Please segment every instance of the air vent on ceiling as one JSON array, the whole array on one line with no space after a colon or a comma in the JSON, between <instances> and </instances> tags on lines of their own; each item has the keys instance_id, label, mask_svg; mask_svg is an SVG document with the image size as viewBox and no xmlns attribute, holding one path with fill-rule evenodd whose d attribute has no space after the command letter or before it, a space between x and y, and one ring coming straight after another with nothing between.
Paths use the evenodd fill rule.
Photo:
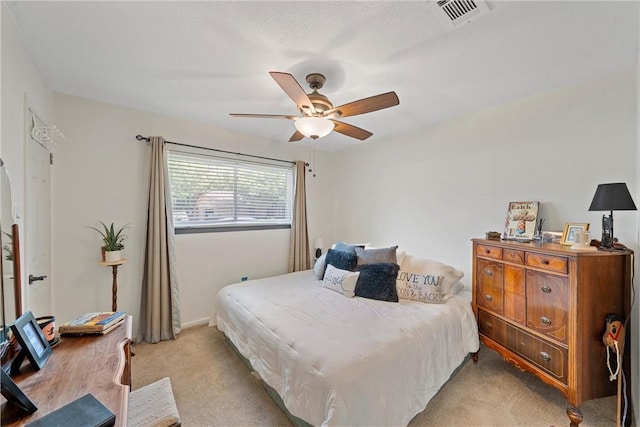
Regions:
<instances>
[{"instance_id":1,"label":"air vent on ceiling","mask_svg":"<svg viewBox=\"0 0 640 427\"><path fill-rule=\"evenodd\" d=\"M449 25L455 26L463 23L467 23L481 15L488 13L490 10L489 6L486 1L478 0L439 0L430 2L441 20Z\"/></svg>"}]
</instances>

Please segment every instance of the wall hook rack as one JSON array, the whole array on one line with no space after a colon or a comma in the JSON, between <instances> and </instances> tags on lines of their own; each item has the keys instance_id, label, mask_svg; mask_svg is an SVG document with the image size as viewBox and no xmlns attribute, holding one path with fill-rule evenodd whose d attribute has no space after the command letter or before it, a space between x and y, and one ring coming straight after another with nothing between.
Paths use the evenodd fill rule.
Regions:
<instances>
[{"instance_id":1,"label":"wall hook rack","mask_svg":"<svg viewBox=\"0 0 640 427\"><path fill-rule=\"evenodd\" d=\"M31 137L50 151L58 147L57 140L63 140L66 138L59 129L55 125L51 126L45 122L34 112L30 109L32 117Z\"/></svg>"}]
</instances>

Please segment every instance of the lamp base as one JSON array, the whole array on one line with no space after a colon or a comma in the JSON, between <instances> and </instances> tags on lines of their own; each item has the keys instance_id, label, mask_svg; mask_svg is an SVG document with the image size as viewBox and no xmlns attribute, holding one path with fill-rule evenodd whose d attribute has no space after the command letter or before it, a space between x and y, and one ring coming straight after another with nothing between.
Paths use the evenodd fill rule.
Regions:
<instances>
[{"instance_id":1,"label":"lamp base","mask_svg":"<svg viewBox=\"0 0 640 427\"><path fill-rule=\"evenodd\" d=\"M607 246L603 245L596 241L598 244L596 245L599 251L612 251L610 252L628 250L628 248L623 244L619 243L617 239L615 238L614 237L613 242L610 246Z\"/></svg>"},{"instance_id":2,"label":"lamp base","mask_svg":"<svg viewBox=\"0 0 640 427\"><path fill-rule=\"evenodd\" d=\"M615 239L613 237L613 216L612 211L609 217L605 215L602 216L602 235L601 244L600 248L603 249L607 248L611 249L613 247Z\"/></svg>"}]
</instances>

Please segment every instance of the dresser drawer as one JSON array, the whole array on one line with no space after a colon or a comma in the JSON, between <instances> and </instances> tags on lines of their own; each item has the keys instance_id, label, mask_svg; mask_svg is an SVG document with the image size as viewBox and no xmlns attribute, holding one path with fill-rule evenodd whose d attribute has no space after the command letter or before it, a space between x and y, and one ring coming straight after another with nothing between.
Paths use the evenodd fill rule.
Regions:
<instances>
[{"instance_id":1,"label":"dresser drawer","mask_svg":"<svg viewBox=\"0 0 640 427\"><path fill-rule=\"evenodd\" d=\"M503 248L501 248L485 245L476 245L476 253L478 256L495 259L500 260L502 259Z\"/></svg>"},{"instance_id":2,"label":"dresser drawer","mask_svg":"<svg viewBox=\"0 0 640 427\"><path fill-rule=\"evenodd\" d=\"M494 312L499 314L503 314L503 287L504 265L499 262L478 258L476 265L476 304Z\"/></svg>"},{"instance_id":3,"label":"dresser drawer","mask_svg":"<svg viewBox=\"0 0 640 427\"><path fill-rule=\"evenodd\" d=\"M531 252L527 252L525 255L525 261L526 265L560 273L568 273L568 259L565 257L555 256Z\"/></svg>"},{"instance_id":4,"label":"dresser drawer","mask_svg":"<svg viewBox=\"0 0 640 427\"><path fill-rule=\"evenodd\" d=\"M478 310L478 326L479 332L491 338L495 341L506 346L508 341L507 336L508 324L483 310Z\"/></svg>"},{"instance_id":5,"label":"dresser drawer","mask_svg":"<svg viewBox=\"0 0 640 427\"><path fill-rule=\"evenodd\" d=\"M526 326L553 339L566 343L568 333L569 287L567 277L527 269L526 276Z\"/></svg>"},{"instance_id":6,"label":"dresser drawer","mask_svg":"<svg viewBox=\"0 0 640 427\"><path fill-rule=\"evenodd\" d=\"M567 384L567 350L562 347L554 345L545 341L494 316L479 309L478 318L479 331L483 334L514 352L562 382Z\"/></svg>"},{"instance_id":7,"label":"dresser drawer","mask_svg":"<svg viewBox=\"0 0 640 427\"><path fill-rule=\"evenodd\" d=\"M525 252L523 251L514 250L508 249L504 249L503 258L504 261L506 261L519 264L524 264L525 256Z\"/></svg>"},{"instance_id":8,"label":"dresser drawer","mask_svg":"<svg viewBox=\"0 0 640 427\"><path fill-rule=\"evenodd\" d=\"M504 264L504 273L503 286L504 290L503 297L503 315L509 319L515 321L524 326L525 326L526 304L525 279L525 268L523 267L508 264Z\"/></svg>"}]
</instances>

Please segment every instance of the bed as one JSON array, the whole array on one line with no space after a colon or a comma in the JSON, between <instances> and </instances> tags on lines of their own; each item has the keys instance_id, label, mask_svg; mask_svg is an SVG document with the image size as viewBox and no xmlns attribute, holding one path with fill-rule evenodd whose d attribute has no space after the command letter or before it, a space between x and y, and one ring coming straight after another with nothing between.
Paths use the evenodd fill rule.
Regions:
<instances>
[{"instance_id":1,"label":"bed","mask_svg":"<svg viewBox=\"0 0 640 427\"><path fill-rule=\"evenodd\" d=\"M433 304L404 299L395 303L359 297L349 298L323 287L312 270L227 285L217 295L215 305L217 327L268 386L275 391L290 414L314 426L375 426L407 425L414 416L424 410L427 404L462 363L479 348L477 326L470 304L471 294L465 290L451 296L445 303Z\"/></svg>"}]
</instances>

